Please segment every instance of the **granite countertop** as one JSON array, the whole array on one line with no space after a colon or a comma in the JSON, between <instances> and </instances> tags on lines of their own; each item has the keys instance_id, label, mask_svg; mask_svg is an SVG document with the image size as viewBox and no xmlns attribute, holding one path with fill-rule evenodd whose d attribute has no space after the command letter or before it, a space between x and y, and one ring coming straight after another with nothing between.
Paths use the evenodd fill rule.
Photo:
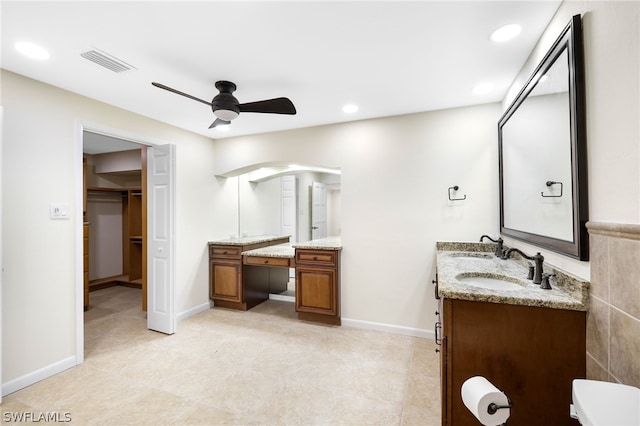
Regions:
<instances>
[{"instance_id":1,"label":"granite countertop","mask_svg":"<svg viewBox=\"0 0 640 426\"><path fill-rule=\"evenodd\" d=\"M259 235L257 236L247 236L230 238L219 240L209 241L209 244L222 245L237 245L241 246L255 244L259 243L272 241L284 238L290 238L290 235Z\"/></svg>"},{"instance_id":2,"label":"granite countertop","mask_svg":"<svg viewBox=\"0 0 640 426\"><path fill-rule=\"evenodd\" d=\"M588 293L589 283L547 264L543 266L544 272L555 274L550 280L552 290L546 290L526 279L528 272L526 260L521 258L504 260L494 256L495 244L489 243L460 243L438 242L436 246L437 250L438 290L439 297L445 298L552 308L583 311L588 310ZM465 276L476 276L502 279L521 285L522 289L508 290L487 289L465 283L458 279Z\"/></svg>"},{"instance_id":3,"label":"granite countertop","mask_svg":"<svg viewBox=\"0 0 640 426\"><path fill-rule=\"evenodd\" d=\"M289 242L285 244L274 245L242 252L242 255L247 256L265 257L284 258L294 258L295 250Z\"/></svg>"},{"instance_id":4,"label":"granite countertop","mask_svg":"<svg viewBox=\"0 0 640 426\"><path fill-rule=\"evenodd\" d=\"M335 250L339 250L342 248L341 241L341 237L337 236L332 236L334 237L329 237L318 239L313 240L305 242L291 244L294 248L305 249Z\"/></svg>"}]
</instances>

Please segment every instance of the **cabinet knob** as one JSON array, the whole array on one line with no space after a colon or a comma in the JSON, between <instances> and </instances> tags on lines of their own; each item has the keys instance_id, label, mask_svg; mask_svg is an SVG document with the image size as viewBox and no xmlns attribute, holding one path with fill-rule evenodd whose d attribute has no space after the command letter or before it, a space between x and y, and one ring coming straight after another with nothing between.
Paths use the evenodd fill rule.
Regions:
<instances>
[{"instance_id":1,"label":"cabinet knob","mask_svg":"<svg viewBox=\"0 0 640 426\"><path fill-rule=\"evenodd\" d=\"M318 259L317 256L314 256L313 259L314 261Z\"/></svg>"},{"instance_id":2,"label":"cabinet knob","mask_svg":"<svg viewBox=\"0 0 640 426\"><path fill-rule=\"evenodd\" d=\"M226 255L227 253L227 251L225 251L222 253Z\"/></svg>"},{"instance_id":3,"label":"cabinet knob","mask_svg":"<svg viewBox=\"0 0 640 426\"><path fill-rule=\"evenodd\" d=\"M270 261L266 260L265 259L264 264L268 264L268 262Z\"/></svg>"},{"instance_id":4,"label":"cabinet knob","mask_svg":"<svg viewBox=\"0 0 640 426\"><path fill-rule=\"evenodd\" d=\"M435 311L435 314L436 316L440 314L439 313L438 311Z\"/></svg>"},{"instance_id":5,"label":"cabinet knob","mask_svg":"<svg viewBox=\"0 0 640 426\"><path fill-rule=\"evenodd\" d=\"M437 347L435 350L436 353L439 353L440 351L439 347L438 349Z\"/></svg>"}]
</instances>

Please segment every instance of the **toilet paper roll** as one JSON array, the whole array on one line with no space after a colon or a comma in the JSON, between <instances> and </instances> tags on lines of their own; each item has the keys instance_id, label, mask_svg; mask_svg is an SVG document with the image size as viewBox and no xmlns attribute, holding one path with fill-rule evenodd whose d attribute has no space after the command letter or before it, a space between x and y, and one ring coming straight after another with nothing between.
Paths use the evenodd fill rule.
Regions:
<instances>
[{"instance_id":1,"label":"toilet paper roll","mask_svg":"<svg viewBox=\"0 0 640 426\"><path fill-rule=\"evenodd\" d=\"M503 393L485 378L481 376L476 376L468 379L464 382L461 389L462 399L465 405L480 422L482 424L488 426L497 426L505 423L510 414L510 408L505 408L499 409L493 414L489 414L488 410L491 403L499 405L509 405L509 401L506 395Z\"/></svg>"}]
</instances>

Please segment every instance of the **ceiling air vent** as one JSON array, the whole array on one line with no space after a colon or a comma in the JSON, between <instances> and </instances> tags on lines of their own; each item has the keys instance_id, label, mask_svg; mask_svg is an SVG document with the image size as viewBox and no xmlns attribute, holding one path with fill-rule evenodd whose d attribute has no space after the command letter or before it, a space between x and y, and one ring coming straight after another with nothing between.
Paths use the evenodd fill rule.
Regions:
<instances>
[{"instance_id":1,"label":"ceiling air vent","mask_svg":"<svg viewBox=\"0 0 640 426\"><path fill-rule=\"evenodd\" d=\"M83 57L99 65L117 73L124 72L134 69L136 68L112 56L100 51L96 49L92 49L79 54Z\"/></svg>"}]
</instances>

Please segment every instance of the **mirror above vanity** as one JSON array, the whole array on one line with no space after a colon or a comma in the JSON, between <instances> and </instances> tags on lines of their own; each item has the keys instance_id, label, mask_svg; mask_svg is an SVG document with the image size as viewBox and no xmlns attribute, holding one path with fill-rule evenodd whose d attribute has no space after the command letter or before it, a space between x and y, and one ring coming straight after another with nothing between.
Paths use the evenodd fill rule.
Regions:
<instances>
[{"instance_id":1,"label":"mirror above vanity","mask_svg":"<svg viewBox=\"0 0 640 426\"><path fill-rule=\"evenodd\" d=\"M498 123L500 192L500 219L501 233L581 260L588 260L588 238L585 224L588 217L587 191L584 80L581 20L580 16L576 14L554 43Z\"/></svg>"},{"instance_id":2,"label":"mirror above vanity","mask_svg":"<svg viewBox=\"0 0 640 426\"><path fill-rule=\"evenodd\" d=\"M291 242L304 242L321 237L311 233L317 219L314 215L314 197L319 193L312 188L323 187L324 191L321 205L316 202L315 213L324 217L326 225L326 236L340 236L340 169L334 168L299 165L270 166L257 166L248 172L238 175L238 225L239 235L257 235L266 234L291 235Z\"/></svg>"}]
</instances>

